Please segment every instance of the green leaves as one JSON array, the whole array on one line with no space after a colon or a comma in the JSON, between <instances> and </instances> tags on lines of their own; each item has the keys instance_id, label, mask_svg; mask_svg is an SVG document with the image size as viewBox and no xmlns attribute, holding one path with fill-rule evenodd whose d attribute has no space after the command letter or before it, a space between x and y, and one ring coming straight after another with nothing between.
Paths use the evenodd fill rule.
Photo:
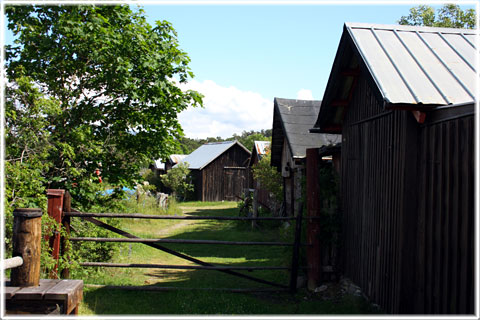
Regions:
<instances>
[{"instance_id":1,"label":"green leaves","mask_svg":"<svg viewBox=\"0 0 480 320\"><path fill-rule=\"evenodd\" d=\"M398 22L399 24L404 25L429 26L436 27L461 28L466 28L471 29L475 28L476 16L474 9L468 9L464 11L457 5L453 4L447 4L437 10L437 14L436 16L435 11L432 7L425 5L421 5L410 9L410 14L407 16L402 16Z\"/></svg>"},{"instance_id":2,"label":"green leaves","mask_svg":"<svg viewBox=\"0 0 480 320\"><path fill-rule=\"evenodd\" d=\"M189 167L188 163L184 162L177 165L177 166L171 169L165 174L160 176L162 183L173 191L174 195L181 197L185 200L187 196L188 192L193 191L194 187L190 180L191 180Z\"/></svg>"},{"instance_id":3,"label":"green leaves","mask_svg":"<svg viewBox=\"0 0 480 320\"><path fill-rule=\"evenodd\" d=\"M146 21L143 10L139 9L134 11L127 5L100 6L86 5L31 6L6 6L7 25L18 37L18 43L6 48L6 62L9 81L16 83L23 92L27 92L10 104L11 108L7 108L7 125L18 125L14 121L24 122L22 137L36 144L42 141L50 147L42 150L44 158L39 162L47 164L40 174L45 184L53 188L70 188L77 205L87 208L98 195L98 177L94 175L94 170L100 167L103 180L115 186L120 184L132 187L138 177L138 171L148 160L169 156L182 133L176 114L191 105L202 106L202 95L194 91L182 92L171 79L185 82L194 75L187 66L190 60L187 54L180 50L175 30L169 22L159 20L153 28ZM35 128L28 124L27 117L34 117ZM35 132L41 133L37 138Z\"/></svg>"}]
</instances>

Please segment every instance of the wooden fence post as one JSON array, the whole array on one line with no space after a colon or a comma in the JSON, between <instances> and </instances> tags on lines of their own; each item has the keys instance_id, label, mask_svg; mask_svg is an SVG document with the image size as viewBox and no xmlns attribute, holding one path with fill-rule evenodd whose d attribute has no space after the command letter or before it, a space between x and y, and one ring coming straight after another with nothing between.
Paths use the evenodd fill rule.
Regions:
<instances>
[{"instance_id":1,"label":"wooden fence post","mask_svg":"<svg viewBox=\"0 0 480 320\"><path fill-rule=\"evenodd\" d=\"M49 245L52 250L52 256L56 261L55 267L50 273L49 278L58 278L58 264L60 248L60 231L62 220L63 202L65 190L59 189L47 189L47 195L48 199L47 208L48 215L54 219L57 222L58 226L57 230L54 230L53 235L49 235L45 236L49 239Z\"/></svg>"},{"instance_id":2,"label":"wooden fence post","mask_svg":"<svg viewBox=\"0 0 480 320\"><path fill-rule=\"evenodd\" d=\"M71 195L67 190L64 195L63 203L62 222L62 226L67 234L66 238L62 236L61 239L61 253L67 260L70 264L70 256L68 250L67 242L70 237L70 216L64 216L64 212L71 212ZM61 276L64 280L69 278L69 268L65 267L61 272Z\"/></svg>"},{"instance_id":3,"label":"wooden fence post","mask_svg":"<svg viewBox=\"0 0 480 320\"><path fill-rule=\"evenodd\" d=\"M255 188L253 192L252 209L253 213L252 214L253 219L258 217L258 189ZM254 229L258 227L257 222L254 220L252 220L252 224L251 225L252 229Z\"/></svg>"},{"instance_id":4,"label":"wooden fence post","mask_svg":"<svg viewBox=\"0 0 480 320\"><path fill-rule=\"evenodd\" d=\"M29 286L38 286L40 277L40 265L41 243L41 219L42 213L41 209L31 208L25 208L21 209L15 209L13 213L14 218L13 227L13 257L18 256L22 257L23 261L22 265L13 269L11 273L11 282L12 286L24 287Z\"/></svg>"},{"instance_id":5,"label":"wooden fence post","mask_svg":"<svg viewBox=\"0 0 480 320\"><path fill-rule=\"evenodd\" d=\"M291 273L290 282L290 292L294 294L297 290L297 281L299 265L300 251L301 232L302 224L303 205L300 201L300 209L295 221L296 221L295 232L295 237L292 255Z\"/></svg>"},{"instance_id":6,"label":"wooden fence post","mask_svg":"<svg viewBox=\"0 0 480 320\"><path fill-rule=\"evenodd\" d=\"M307 149L306 153L307 157L306 162L306 175L307 179L306 184L307 204L307 243L310 244L307 248L307 264L308 268L307 277L307 286L309 290L315 290L321 280L321 244L319 240L320 232L320 225L321 221L317 219L308 219L310 217L320 216L320 197L319 174L318 166L320 159L317 147L311 149Z\"/></svg>"}]
</instances>

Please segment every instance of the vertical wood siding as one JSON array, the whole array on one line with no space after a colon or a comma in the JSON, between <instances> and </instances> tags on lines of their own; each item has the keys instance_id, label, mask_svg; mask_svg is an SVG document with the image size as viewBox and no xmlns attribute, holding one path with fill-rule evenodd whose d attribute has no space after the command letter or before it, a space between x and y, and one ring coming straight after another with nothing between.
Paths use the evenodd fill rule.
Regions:
<instances>
[{"instance_id":1,"label":"vertical wood siding","mask_svg":"<svg viewBox=\"0 0 480 320\"><path fill-rule=\"evenodd\" d=\"M345 115L342 134L342 175L341 179L343 224L340 263L344 274L361 287L365 294L389 313L473 313L473 238L474 187L473 172L474 147L473 134L473 116L427 124L420 127L409 111L383 111L382 105L376 100L364 78L360 78L352 100Z\"/></svg>"},{"instance_id":2,"label":"vertical wood siding","mask_svg":"<svg viewBox=\"0 0 480 320\"><path fill-rule=\"evenodd\" d=\"M474 275L473 269L474 259L473 241L474 237L474 143L473 139L474 125L474 116L469 116L426 125L421 128L419 159L419 179L418 242L416 289L417 294L416 307L418 312L430 314L435 313L463 314L472 313L474 309L473 291Z\"/></svg>"},{"instance_id":3,"label":"vertical wood siding","mask_svg":"<svg viewBox=\"0 0 480 320\"><path fill-rule=\"evenodd\" d=\"M234 200L232 195L241 195L241 191L248 186L247 170L234 170L239 172L232 173L232 170L225 170L225 167L246 167L251 154L238 145L234 145L211 163L201 170L201 191L202 197L197 199L203 201L211 201ZM232 189L225 189L226 186Z\"/></svg>"}]
</instances>

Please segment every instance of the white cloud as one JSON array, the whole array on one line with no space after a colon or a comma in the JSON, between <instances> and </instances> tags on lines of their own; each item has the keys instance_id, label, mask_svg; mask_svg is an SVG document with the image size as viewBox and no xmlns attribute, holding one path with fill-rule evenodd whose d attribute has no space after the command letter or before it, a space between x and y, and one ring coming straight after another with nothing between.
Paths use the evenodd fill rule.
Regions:
<instances>
[{"instance_id":1,"label":"white cloud","mask_svg":"<svg viewBox=\"0 0 480 320\"><path fill-rule=\"evenodd\" d=\"M225 138L231 137L235 133L239 134L243 131L266 129L270 129L272 125L273 109L273 102L264 98L258 93L247 91L242 91L234 87L223 87L210 80L206 80L203 82L192 80L188 84L180 85L184 90L189 89L198 91L204 95L204 108L194 108L190 107L186 110L179 114L179 120L187 137L192 138L220 137Z\"/></svg>"},{"instance_id":2,"label":"white cloud","mask_svg":"<svg viewBox=\"0 0 480 320\"><path fill-rule=\"evenodd\" d=\"M297 99L302 100L314 100L313 97L312 91L307 89L300 89L297 93Z\"/></svg>"}]
</instances>

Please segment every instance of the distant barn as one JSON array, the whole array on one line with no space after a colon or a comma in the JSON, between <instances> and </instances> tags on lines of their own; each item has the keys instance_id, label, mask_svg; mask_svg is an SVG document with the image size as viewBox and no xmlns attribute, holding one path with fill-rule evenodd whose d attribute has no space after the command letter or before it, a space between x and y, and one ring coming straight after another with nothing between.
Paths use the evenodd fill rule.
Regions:
<instances>
[{"instance_id":1,"label":"distant barn","mask_svg":"<svg viewBox=\"0 0 480 320\"><path fill-rule=\"evenodd\" d=\"M251 154L242 144L236 141L232 141L204 144L181 161L189 164L194 185L194 199L200 201L220 201L224 200L233 201L237 201L242 195L245 188L248 188L248 181L247 168L249 159Z\"/></svg>"},{"instance_id":2,"label":"distant barn","mask_svg":"<svg viewBox=\"0 0 480 320\"><path fill-rule=\"evenodd\" d=\"M474 269L474 114L475 88L478 78L475 61L478 51L475 45L476 33L472 30L346 23L315 126L318 133L342 133L341 164L342 241L340 247L342 273L356 283L376 303L389 313L431 314L472 314L474 310Z\"/></svg>"},{"instance_id":3,"label":"distant barn","mask_svg":"<svg viewBox=\"0 0 480 320\"><path fill-rule=\"evenodd\" d=\"M321 101L274 98L274 110L273 121L271 155L271 165L277 168L282 173L284 189L284 199L286 214L294 216L299 212L300 202L302 195L302 179L305 175L306 148L317 148L327 145L339 143L341 138L338 134L315 134L308 132L313 126L317 118L320 107Z\"/></svg>"}]
</instances>

